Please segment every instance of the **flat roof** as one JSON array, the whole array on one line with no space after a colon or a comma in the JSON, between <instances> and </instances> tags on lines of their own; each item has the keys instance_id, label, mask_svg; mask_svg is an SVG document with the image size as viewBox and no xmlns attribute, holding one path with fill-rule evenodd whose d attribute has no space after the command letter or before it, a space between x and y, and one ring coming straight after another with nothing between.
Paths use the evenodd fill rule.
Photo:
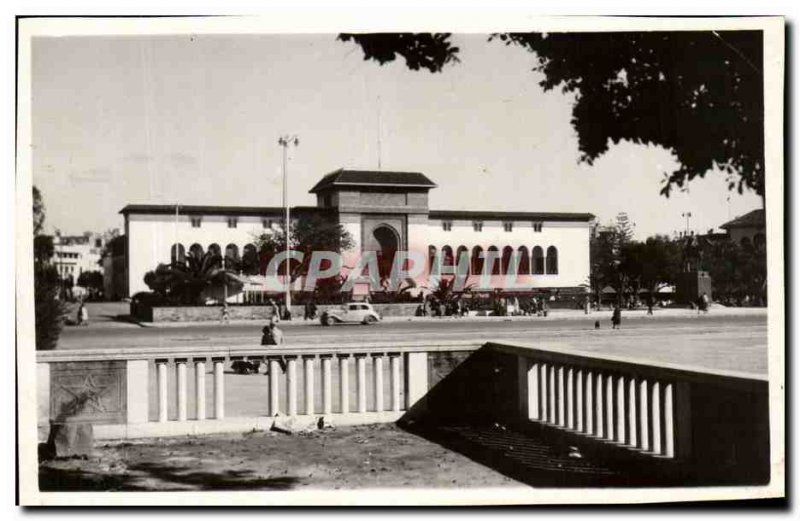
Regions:
<instances>
[{"instance_id":1,"label":"flat roof","mask_svg":"<svg viewBox=\"0 0 800 521\"><path fill-rule=\"evenodd\" d=\"M176 214L176 207L178 215L216 215L239 216L264 216L283 215L284 207L263 207L241 206L195 205L188 205L128 204L119 213L124 215L133 214L156 214L161 215L165 214L172 215ZM330 212L331 209L312 206L296 206L291 208L292 212L310 213L317 212Z\"/></svg>"},{"instance_id":2,"label":"flat roof","mask_svg":"<svg viewBox=\"0 0 800 521\"><path fill-rule=\"evenodd\" d=\"M495 220L548 221L570 221L589 222L596 217L590 213L545 212L500 211L482 211L460 210L431 210L428 218L435 219L470 220Z\"/></svg>"}]
</instances>

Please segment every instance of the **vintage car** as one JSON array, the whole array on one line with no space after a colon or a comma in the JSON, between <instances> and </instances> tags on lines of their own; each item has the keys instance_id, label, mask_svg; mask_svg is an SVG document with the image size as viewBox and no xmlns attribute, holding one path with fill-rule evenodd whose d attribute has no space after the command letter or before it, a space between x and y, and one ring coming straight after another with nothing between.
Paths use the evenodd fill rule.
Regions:
<instances>
[{"instance_id":1,"label":"vintage car","mask_svg":"<svg viewBox=\"0 0 800 521\"><path fill-rule=\"evenodd\" d=\"M329 309L322 313L320 320L323 325L328 326L338 323L358 323L368 325L376 323L381 320L381 316L373 308L370 303L349 303L339 308Z\"/></svg>"}]
</instances>

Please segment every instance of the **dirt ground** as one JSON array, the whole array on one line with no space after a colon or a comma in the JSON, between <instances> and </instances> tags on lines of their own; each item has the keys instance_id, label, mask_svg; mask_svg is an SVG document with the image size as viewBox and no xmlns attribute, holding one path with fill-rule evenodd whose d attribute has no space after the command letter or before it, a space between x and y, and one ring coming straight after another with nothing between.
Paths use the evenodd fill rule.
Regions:
<instances>
[{"instance_id":1,"label":"dirt ground","mask_svg":"<svg viewBox=\"0 0 800 521\"><path fill-rule=\"evenodd\" d=\"M131 443L98 444L92 457L43 461L39 467L40 487L42 491L185 490L263 490L393 488L402 487L446 488L520 486L517 482L448 449L402 430L391 424L330 429L293 435L268 432L153 440Z\"/></svg>"}]
</instances>

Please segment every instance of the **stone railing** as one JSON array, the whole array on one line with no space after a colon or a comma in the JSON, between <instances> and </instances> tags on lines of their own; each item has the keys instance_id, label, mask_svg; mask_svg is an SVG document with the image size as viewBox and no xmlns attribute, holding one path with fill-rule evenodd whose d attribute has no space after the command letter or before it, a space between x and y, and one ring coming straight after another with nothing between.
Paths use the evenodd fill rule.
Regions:
<instances>
[{"instance_id":1,"label":"stone railing","mask_svg":"<svg viewBox=\"0 0 800 521\"><path fill-rule=\"evenodd\" d=\"M393 422L428 392L429 353L472 352L481 346L476 342L433 342L372 345L321 345L282 347L251 346L226 348L209 346L174 348L136 348L46 351L37 353L39 411L40 427L52 423L93 423L96 438L128 438L271 429L276 416L293 419L297 425L322 423L347 424ZM235 361L257 361L266 372L264 380L251 380L247 391L239 382L249 377L232 374L231 367ZM228 416L225 403L241 397L225 393L252 394L248 413Z\"/></svg>"},{"instance_id":2,"label":"stone railing","mask_svg":"<svg viewBox=\"0 0 800 521\"><path fill-rule=\"evenodd\" d=\"M488 343L485 348L516 358L517 415L524 422L531 422L588 440L594 440L641 454L718 469L737 467L755 475L769 470L768 379L761 375L694 368L571 350L542 349L538 346L529 346Z\"/></svg>"}]
</instances>

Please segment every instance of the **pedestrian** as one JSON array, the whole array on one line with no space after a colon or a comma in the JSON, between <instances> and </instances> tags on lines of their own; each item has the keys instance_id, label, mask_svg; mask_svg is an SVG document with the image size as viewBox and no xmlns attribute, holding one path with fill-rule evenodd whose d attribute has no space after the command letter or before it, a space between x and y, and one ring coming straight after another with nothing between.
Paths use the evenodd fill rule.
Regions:
<instances>
[{"instance_id":1,"label":"pedestrian","mask_svg":"<svg viewBox=\"0 0 800 521\"><path fill-rule=\"evenodd\" d=\"M621 309L618 303L614 308L612 315L612 329L620 329L621 323Z\"/></svg>"},{"instance_id":2,"label":"pedestrian","mask_svg":"<svg viewBox=\"0 0 800 521\"><path fill-rule=\"evenodd\" d=\"M701 299L703 312L707 314L709 310L709 304L710 304L708 296L706 292L703 292Z\"/></svg>"},{"instance_id":3,"label":"pedestrian","mask_svg":"<svg viewBox=\"0 0 800 521\"><path fill-rule=\"evenodd\" d=\"M272 316L271 318L273 322L277 322L280 321L280 310L276 302L272 299L270 299L269 302L270 306L272 310Z\"/></svg>"},{"instance_id":4,"label":"pedestrian","mask_svg":"<svg viewBox=\"0 0 800 521\"><path fill-rule=\"evenodd\" d=\"M653 304L654 306L653 297L649 296L647 302L647 315L653 315Z\"/></svg>"},{"instance_id":5,"label":"pedestrian","mask_svg":"<svg viewBox=\"0 0 800 521\"><path fill-rule=\"evenodd\" d=\"M303 306L304 314L304 321L307 321L310 317L310 306L308 302L305 302Z\"/></svg>"},{"instance_id":6,"label":"pedestrian","mask_svg":"<svg viewBox=\"0 0 800 521\"><path fill-rule=\"evenodd\" d=\"M270 321L269 324L262 329L262 334L261 345L268 346L278 346L284 344L284 339L283 332L278 328L275 321ZM285 374L287 365L286 362L285 357L281 356L279 358L279 363L282 370Z\"/></svg>"},{"instance_id":7,"label":"pedestrian","mask_svg":"<svg viewBox=\"0 0 800 521\"><path fill-rule=\"evenodd\" d=\"M84 326L88 326L89 321L88 310L83 302L81 302L78 311L77 315L77 319L78 325Z\"/></svg>"},{"instance_id":8,"label":"pedestrian","mask_svg":"<svg viewBox=\"0 0 800 521\"><path fill-rule=\"evenodd\" d=\"M312 300L309 305L309 307L310 319L314 320L316 318L317 314L317 307L316 303Z\"/></svg>"},{"instance_id":9,"label":"pedestrian","mask_svg":"<svg viewBox=\"0 0 800 521\"><path fill-rule=\"evenodd\" d=\"M223 302L221 313L221 319L224 324L228 324L230 319L229 314L229 309L228 304L227 302Z\"/></svg>"}]
</instances>

